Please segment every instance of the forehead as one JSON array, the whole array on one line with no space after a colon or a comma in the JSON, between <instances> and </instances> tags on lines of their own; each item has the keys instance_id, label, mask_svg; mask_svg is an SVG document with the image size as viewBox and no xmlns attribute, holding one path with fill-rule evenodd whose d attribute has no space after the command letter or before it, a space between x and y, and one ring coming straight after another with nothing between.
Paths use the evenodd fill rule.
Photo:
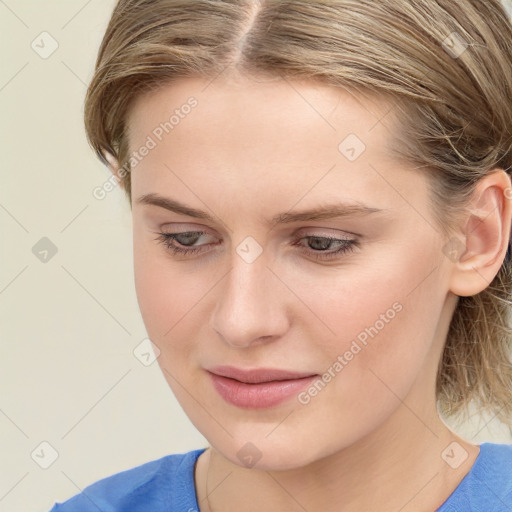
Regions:
<instances>
[{"instance_id":1,"label":"forehead","mask_svg":"<svg viewBox=\"0 0 512 512\"><path fill-rule=\"evenodd\" d=\"M207 190L222 190L225 197L245 196L253 201L255 196L281 195L296 200L303 196L312 201L321 194L335 196L339 190L346 199L380 199L380 207L387 208L392 200L397 201L397 190L401 189L399 195L411 196L418 186L418 178L393 159L389 146L398 131L392 103L387 98L359 94L318 82L278 79L255 80L241 77L218 79L184 78L142 96L132 106L127 121L130 151L137 151L151 139L151 148L132 171L132 182L135 192L144 193L180 188L180 193L197 202L186 183L194 183L194 190L204 196Z\"/></svg>"},{"instance_id":2,"label":"forehead","mask_svg":"<svg viewBox=\"0 0 512 512\"><path fill-rule=\"evenodd\" d=\"M220 136L228 130L230 125L236 125L237 129L254 130L264 128L267 133L272 133L272 129L286 129L290 136L294 134L293 128L308 128L310 138L328 131L339 133L347 128L359 133L361 138L373 131L376 138L381 138L391 124L396 124L392 114L393 105L390 99L379 95L331 86L316 80L291 80L278 77L262 79L235 75L222 76L211 79L196 77L182 78L138 97L130 109L127 119L128 132L131 141L152 131L157 124L168 119L175 110L183 109L193 97L197 102L190 120L174 132L187 132L187 125L194 125L194 130L207 119L208 126L221 127Z\"/></svg>"}]
</instances>

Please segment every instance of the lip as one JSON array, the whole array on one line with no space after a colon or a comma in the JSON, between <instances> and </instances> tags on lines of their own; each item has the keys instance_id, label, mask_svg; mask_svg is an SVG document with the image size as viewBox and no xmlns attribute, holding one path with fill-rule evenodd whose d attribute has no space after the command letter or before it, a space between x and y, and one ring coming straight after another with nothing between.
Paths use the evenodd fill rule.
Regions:
<instances>
[{"instance_id":1,"label":"lip","mask_svg":"<svg viewBox=\"0 0 512 512\"><path fill-rule=\"evenodd\" d=\"M288 370L264 368L252 369L243 369L227 366L218 366L207 370L214 387L224 400L231 404L241 408L260 409L275 406L298 394L304 388L316 380L319 374L303 373Z\"/></svg>"}]
</instances>

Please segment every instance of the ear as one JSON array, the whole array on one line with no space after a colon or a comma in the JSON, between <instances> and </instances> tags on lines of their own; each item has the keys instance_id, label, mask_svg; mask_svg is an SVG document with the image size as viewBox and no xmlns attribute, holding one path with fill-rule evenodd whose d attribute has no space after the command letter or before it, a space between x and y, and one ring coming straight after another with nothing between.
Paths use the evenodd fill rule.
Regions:
<instances>
[{"instance_id":1,"label":"ear","mask_svg":"<svg viewBox=\"0 0 512 512\"><path fill-rule=\"evenodd\" d=\"M105 164L110 170L117 178L118 183L122 186L122 178L120 170L121 167L118 161L113 154L108 151L104 150L102 152L102 159Z\"/></svg>"},{"instance_id":2,"label":"ear","mask_svg":"<svg viewBox=\"0 0 512 512\"><path fill-rule=\"evenodd\" d=\"M503 170L496 170L481 179L476 186L469 209L469 215L465 220L465 225L462 230L462 235L465 240L460 256L454 263L450 280L450 291L459 296L471 296L479 293L489 286L502 266L507 250L511 235L512 201L512 189L510 176Z\"/></svg>"}]
</instances>

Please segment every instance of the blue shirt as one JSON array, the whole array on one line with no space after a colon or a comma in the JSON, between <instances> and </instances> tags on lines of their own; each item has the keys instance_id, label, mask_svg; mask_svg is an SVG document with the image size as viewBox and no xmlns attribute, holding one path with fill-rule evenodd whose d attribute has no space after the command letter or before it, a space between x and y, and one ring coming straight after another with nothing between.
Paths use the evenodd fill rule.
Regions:
<instances>
[{"instance_id":1,"label":"blue shirt","mask_svg":"<svg viewBox=\"0 0 512 512\"><path fill-rule=\"evenodd\" d=\"M56 503L50 512L199 512L199 507L196 498L194 476L194 464L205 448L179 454L172 454L107 477L85 488L82 492L62 503ZM458 486L437 512L512 512L512 445L484 443L480 445L480 452L471 469Z\"/></svg>"}]
</instances>

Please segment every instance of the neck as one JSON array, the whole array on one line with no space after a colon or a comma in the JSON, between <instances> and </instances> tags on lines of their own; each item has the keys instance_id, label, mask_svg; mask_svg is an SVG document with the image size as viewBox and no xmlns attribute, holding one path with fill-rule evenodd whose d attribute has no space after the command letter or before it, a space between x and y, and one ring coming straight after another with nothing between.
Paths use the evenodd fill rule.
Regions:
<instances>
[{"instance_id":1,"label":"neck","mask_svg":"<svg viewBox=\"0 0 512 512\"><path fill-rule=\"evenodd\" d=\"M430 403L430 410L414 411L403 402L395 413L379 430L351 445L303 467L277 471L265 471L243 468L234 464L212 448L202 454L196 469L196 485L201 512L254 512L264 510L343 512L360 512L370 510L385 512L433 512L446 500L470 469L479 452L479 447L468 443L453 433L440 419L434 406ZM455 470L440 455L455 440L469 453L468 459ZM208 477L208 491L204 491Z\"/></svg>"}]
</instances>

